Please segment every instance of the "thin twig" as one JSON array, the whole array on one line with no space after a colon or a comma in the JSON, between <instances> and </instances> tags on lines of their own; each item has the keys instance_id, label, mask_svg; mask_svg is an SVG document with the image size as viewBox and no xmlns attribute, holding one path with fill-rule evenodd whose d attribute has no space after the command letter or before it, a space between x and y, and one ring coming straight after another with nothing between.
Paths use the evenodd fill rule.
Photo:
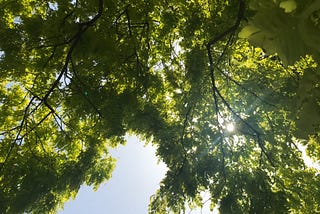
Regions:
<instances>
[{"instance_id":1,"label":"thin twig","mask_svg":"<svg viewBox=\"0 0 320 214\"><path fill-rule=\"evenodd\" d=\"M6 157L4 159L0 168L0 173L4 168L4 167L10 156L12 152L12 151L17 143L21 138L20 135L22 131L24 124L25 123L28 116L28 112L30 107L32 103L35 98L33 97L32 97L25 109L23 117L21 123L20 123L18 131L15 138L11 144L7 153ZM21 141L22 143L22 140Z\"/></svg>"},{"instance_id":2,"label":"thin twig","mask_svg":"<svg viewBox=\"0 0 320 214\"><path fill-rule=\"evenodd\" d=\"M77 90L79 90L82 97L90 104L92 108L96 111L100 118L104 118L103 114L101 112L94 104L89 98L89 97L84 95L84 90L83 92L82 87L77 84L74 85L79 89ZM75 66L72 59L71 60L71 68L78 83L79 82L82 86L86 86L86 84L82 81L78 75L76 70L75 67Z\"/></svg>"},{"instance_id":3,"label":"thin twig","mask_svg":"<svg viewBox=\"0 0 320 214\"><path fill-rule=\"evenodd\" d=\"M262 102L268 105L275 107L275 105L263 99L254 92L249 89L234 79L229 75L223 71L217 66L216 69L225 77L232 82L238 86L242 89L246 91L258 99Z\"/></svg>"}]
</instances>

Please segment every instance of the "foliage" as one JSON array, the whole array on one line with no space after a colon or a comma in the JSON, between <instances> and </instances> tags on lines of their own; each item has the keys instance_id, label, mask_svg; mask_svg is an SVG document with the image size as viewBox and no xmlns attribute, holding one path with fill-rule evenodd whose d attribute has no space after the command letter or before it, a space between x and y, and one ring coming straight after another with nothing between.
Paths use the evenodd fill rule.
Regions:
<instances>
[{"instance_id":1,"label":"foliage","mask_svg":"<svg viewBox=\"0 0 320 214\"><path fill-rule=\"evenodd\" d=\"M319 170L305 166L299 146L305 144L308 155L316 161L320 158L319 135L320 120L319 67L319 1L313 0L265 1L251 0L228 1L206 0L143 1L129 0L124 1L108 0L43 1L29 0L18 1L2 0L0 4L0 68L1 72L0 103L0 211L4 213L55 213L69 197L75 197L82 184L92 185L96 188L111 177L115 162L108 152L110 148L123 144L125 133L133 133L157 145L157 154L167 165L168 171L157 192L151 198L149 213L182 213L187 207L203 207L202 192L210 193L211 208L218 205L221 213L320 213L320 183ZM231 123L235 126L235 130L227 129Z\"/></svg>"},{"instance_id":2,"label":"foliage","mask_svg":"<svg viewBox=\"0 0 320 214\"><path fill-rule=\"evenodd\" d=\"M319 18L314 17L320 10L320 2L310 0L302 1L288 0L266 1L252 0L250 3L250 9L257 11L253 18L249 21L249 25L244 28L240 33L240 37L248 38L251 43L265 49L268 54L278 54L284 64L292 64L302 56L309 54L319 57L319 51L320 33Z\"/></svg>"}]
</instances>

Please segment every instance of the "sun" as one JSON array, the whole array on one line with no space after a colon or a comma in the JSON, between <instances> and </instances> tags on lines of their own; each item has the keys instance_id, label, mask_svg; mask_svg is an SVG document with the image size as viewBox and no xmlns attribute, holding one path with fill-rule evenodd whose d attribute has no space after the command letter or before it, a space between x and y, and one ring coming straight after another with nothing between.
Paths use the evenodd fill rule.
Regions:
<instances>
[{"instance_id":1,"label":"sun","mask_svg":"<svg viewBox=\"0 0 320 214\"><path fill-rule=\"evenodd\" d=\"M226 130L229 132L233 132L235 129L235 127L233 123L228 123L226 126Z\"/></svg>"}]
</instances>

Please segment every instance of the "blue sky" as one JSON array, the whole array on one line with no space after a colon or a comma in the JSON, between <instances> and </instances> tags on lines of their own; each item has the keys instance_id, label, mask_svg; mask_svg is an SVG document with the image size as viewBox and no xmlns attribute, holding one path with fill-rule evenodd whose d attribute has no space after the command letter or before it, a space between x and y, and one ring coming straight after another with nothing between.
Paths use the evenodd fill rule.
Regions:
<instances>
[{"instance_id":1,"label":"blue sky","mask_svg":"<svg viewBox=\"0 0 320 214\"><path fill-rule=\"evenodd\" d=\"M165 175L166 171L166 167L164 163L159 162L155 154L155 148L150 145L146 145L135 137L128 137L128 142L125 146L121 146L118 150L112 151L113 156L118 159L116 166L111 179L105 183L101 185L97 191L93 191L92 187L83 186L80 190L75 200L72 199L65 204L64 210L62 210L57 214L147 214L149 201L151 195L154 194L159 187L159 183ZM210 202L207 202L202 210L201 209L187 210L186 213L193 214L200 214L218 213L216 208L212 213L209 208ZM204 192L204 200L208 197Z\"/></svg>"},{"instance_id":2,"label":"blue sky","mask_svg":"<svg viewBox=\"0 0 320 214\"><path fill-rule=\"evenodd\" d=\"M91 187L83 186L80 190L75 200L71 200L66 203L63 211L60 211L59 214L137 214L147 214L148 206L150 197L158 189L160 181L164 177L166 170L165 164L162 163L158 164L158 160L155 155L155 148L150 145L146 146L135 137L128 137L128 143L124 146L120 147L117 151L112 151L113 156L118 159L112 178L104 184L103 183L97 191L93 191Z\"/></svg>"}]
</instances>

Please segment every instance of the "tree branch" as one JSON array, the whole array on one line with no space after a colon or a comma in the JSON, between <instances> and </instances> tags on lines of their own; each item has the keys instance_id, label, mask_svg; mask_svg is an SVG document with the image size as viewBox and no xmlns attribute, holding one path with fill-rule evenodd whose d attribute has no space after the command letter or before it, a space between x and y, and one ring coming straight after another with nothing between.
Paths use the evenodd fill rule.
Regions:
<instances>
[{"instance_id":1,"label":"tree branch","mask_svg":"<svg viewBox=\"0 0 320 214\"><path fill-rule=\"evenodd\" d=\"M225 53L231 42L234 33L238 28L244 15L245 7L244 0L239 0L239 8L237 18L235 24L222 33L217 36L208 42L206 46L209 60L209 67L210 75L212 86L212 91L214 99L216 115L218 121L219 117L219 98L230 112L244 124L254 133L253 135L257 138L258 144L262 152L267 158L273 167L274 164L271 158L266 151L261 139L261 133L245 120L236 112L232 108L222 95L219 90L216 86L215 73L214 71L220 61ZM225 38L228 35L230 35L227 44L222 53L215 64L212 55L211 49L215 44ZM232 79L228 76L227 76L222 72L223 75L229 79ZM224 156L223 150L221 150L221 151ZM219 126L219 120L218 123Z\"/></svg>"},{"instance_id":2,"label":"tree branch","mask_svg":"<svg viewBox=\"0 0 320 214\"><path fill-rule=\"evenodd\" d=\"M98 0L98 11L96 15L92 19L87 22L79 23L79 28L77 32L66 44L70 43L70 46L62 68L58 76L49 89L45 94L41 100L40 98L40 103L35 107L37 108L43 104L50 108L47 102L49 98L53 92L58 86L63 76L67 71L73 52L81 37L86 31L90 27L100 18L103 12L103 0ZM53 109L51 108L49 113L46 114L35 126L28 130L25 134L21 136L21 133L27 119L30 115L29 109L33 103L36 98L37 97L33 95L25 109L24 114L15 138L11 144L8 151L6 156L0 167L0 173L3 169L10 156L13 150L16 145L21 145L24 137L32 131L49 117L54 111L52 112ZM49 58L49 62L52 59L56 49L60 44L54 46L55 49Z\"/></svg>"},{"instance_id":3,"label":"tree branch","mask_svg":"<svg viewBox=\"0 0 320 214\"><path fill-rule=\"evenodd\" d=\"M12 151L17 143L21 138L21 136L20 136L24 125L26 121L28 116L28 112L30 107L31 106L33 101L35 98L36 97L32 97L25 109L23 117L21 122L19 126L18 125L19 129L18 130L15 138L11 144L7 153L6 157L4 159L0 168L0 173L4 168L4 167L10 156L12 152Z\"/></svg>"},{"instance_id":4,"label":"tree branch","mask_svg":"<svg viewBox=\"0 0 320 214\"><path fill-rule=\"evenodd\" d=\"M246 91L252 95L253 96L260 100L261 102L271 106L274 107L275 107L275 105L263 99L254 92L249 89L234 79L229 75L224 72L217 66L218 67L216 67L219 72L229 80L242 89Z\"/></svg>"}]
</instances>

